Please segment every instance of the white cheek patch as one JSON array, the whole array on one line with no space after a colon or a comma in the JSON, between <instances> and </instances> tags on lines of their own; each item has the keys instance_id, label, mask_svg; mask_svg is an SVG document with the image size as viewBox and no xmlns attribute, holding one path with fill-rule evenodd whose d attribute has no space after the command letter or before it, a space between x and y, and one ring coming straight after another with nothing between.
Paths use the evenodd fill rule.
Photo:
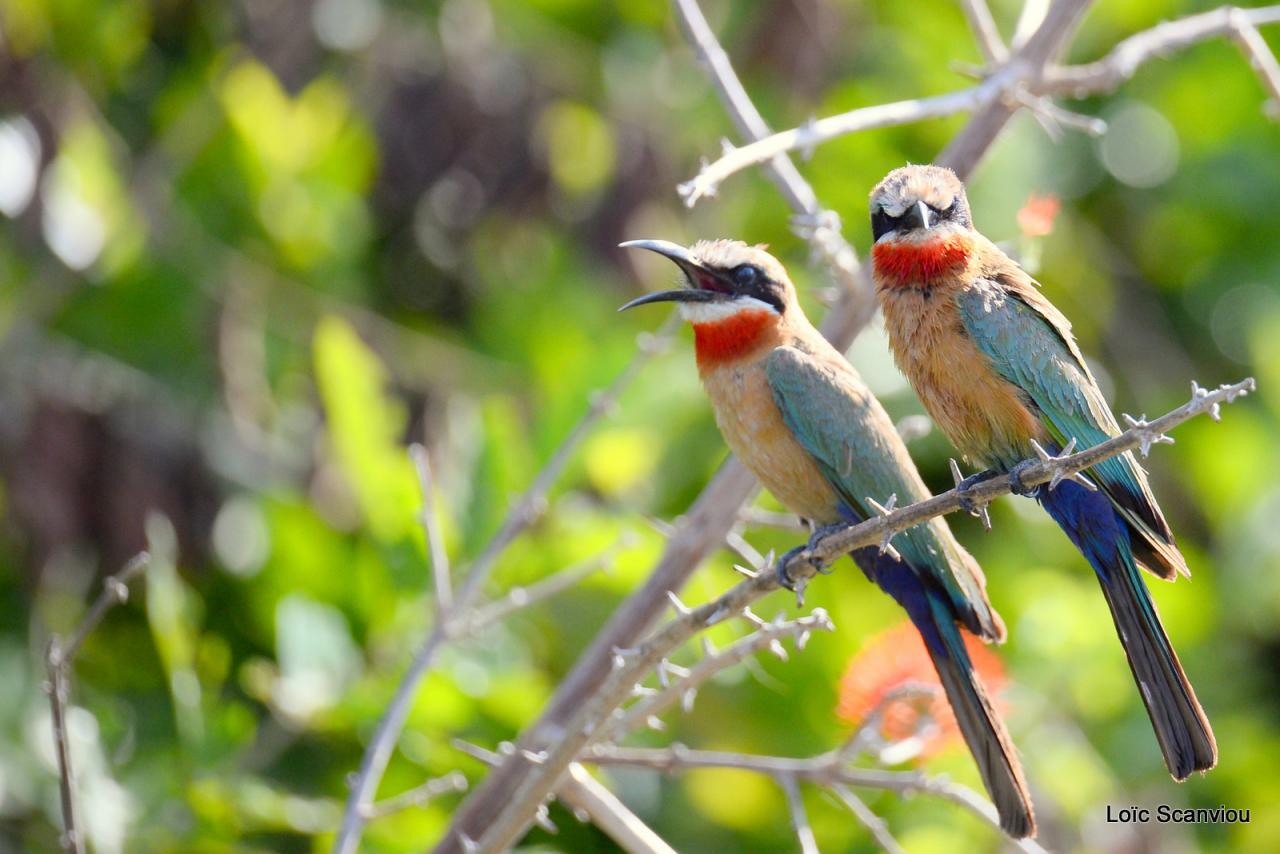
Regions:
<instances>
[{"instance_id":1,"label":"white cheek patch","mask_svg":"<svg viewBox=\"0 0 1280 854\"><path fill-rule=\"evenodd\" d=\"M901 235L897 230L892 230L881 235L875 242L876 244L894 241L904 244L911 244L918 245L944 239L965 233L966 229L962 224L948 221L941 224L935 225L928 229L915 229Z\"/></svg>"},{"instance_id":2,"label":"white cheek patch","mask_svg":"<svg viewBox=\"0 0 1280 854\"><path fill-rule=\"evenodd\" d=\"M682 302L678 304L681 317L692 324L714 323L728 318L745 311L767 311L775 315L780 314L775 307L765 302L749 297L736 297L730 300L710 302Z\"/></svg>"}]
</instances>

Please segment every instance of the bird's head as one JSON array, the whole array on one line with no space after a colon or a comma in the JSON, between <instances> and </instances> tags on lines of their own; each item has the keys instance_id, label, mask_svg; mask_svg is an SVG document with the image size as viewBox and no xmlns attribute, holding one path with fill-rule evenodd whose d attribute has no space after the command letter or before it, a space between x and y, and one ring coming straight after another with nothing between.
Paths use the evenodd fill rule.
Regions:
<instances>
[{"instance_id":1,"label":"bird's head","mask_svg":"<svg viewBox=\"0 0 1280 854\"><path fill-rule=\"evenodd\" d=\"M665 256L674 262L683 274L685 287L653 293L628 302L618 310L624 311L639 305L660 302L678 302L682 317L694 324L713 323L746 312L764 312L780 318L795 307L795 291L783 266L761 246L752 246L740 241L721 239L699 241L688 248L663 240L635 240L622 243L621 247L646 249Z\"/></svg>"},{"instance_id":2,"label":"bird's head","mask_svg":"<svg viewBox=\"0 0 1280 854\"><path fill-rule=\"evenodd\" d=\"M693 326L699 364L704 370L757 352L759 348L777 339L784 324L801 316L794 288L783 266L761 246L752 246L740 241L722 239L697 242L688 248L663 240L636 240L623 243L621 247L646 249L665 256L676 264L683 275L683 287L649 294L626 303L618 311L656 302L676 302L683 318Z\"/></svg>"},{"instance_id":3,"label":"bird's head","mask_svg":"<svg viewBox=\"0 0 1280 854\"><path fill-rule=\"evenodd\" d=\"M965 264L972 249L972 220L963 184L950 169L931 165L909 165L890 172L872 191L870 199L871 224L875 243L872 254L877 274L891 284L930 285L933 279Z\"/></svg>"}]
</instances>

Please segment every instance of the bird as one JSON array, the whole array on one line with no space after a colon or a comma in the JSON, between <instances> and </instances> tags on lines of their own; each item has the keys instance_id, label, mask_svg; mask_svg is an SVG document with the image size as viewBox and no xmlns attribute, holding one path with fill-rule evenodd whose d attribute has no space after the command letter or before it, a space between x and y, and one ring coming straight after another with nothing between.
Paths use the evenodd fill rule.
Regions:
<instances>
[{"instance_id":1,"label":"bird","mask_svg":"<svg viewBox=\"0 0 1280 854\"><path fill-rule=\"evenodd\" d=\"M1140 568L1168 581L1190 572L1142 469L1131 451L1096 464L1082 477L1027 489L1020 476L1040 451L1057 455L1074 447L1089 447L1121 433L1119 427L1074 338L1069 320L1040 292L1038 284L1019 265L974 228L964 185L950 169L931 165L910 165L891 171L870 193L872 276L893 357L937 425L967 460L985 469L960 483L961 494L975 483L1007 472L1015 492L1034 497L1091 565L1101 587L1169 771L1178 781L1216 766L1217 748L1212 729L1162 624Z\"/></svg>"},{"instance_id":2,"label":"bird","mask_svg":"<svg viewBox=\"0 0 1280 854\"><path fill-rule=\"evenodd\" d=\"M650 250L671 259L683 274L683 286L633 299L620 309L671 301L693 328L697 368L720 430L731 450L783 504L815 526L832 527L873 517L892 494L906 504L930 496L891 420L852 366L807 320L785 268L762 247L721 238L685 246L662 240L631 240L621 246ZM1004 642L1006 626L988 600L982 568L956 540L943 519L937 518L894 536L891 550L870 546L850 554L865 575L903 607L923 640L983 781L996 806L1003 831L1018 839L1035 833L1033 808L1017 751L965 647L963 630L989 642ZM782 583L791 588L784 559L777 562Z\"/></svg>"}]
</instances>

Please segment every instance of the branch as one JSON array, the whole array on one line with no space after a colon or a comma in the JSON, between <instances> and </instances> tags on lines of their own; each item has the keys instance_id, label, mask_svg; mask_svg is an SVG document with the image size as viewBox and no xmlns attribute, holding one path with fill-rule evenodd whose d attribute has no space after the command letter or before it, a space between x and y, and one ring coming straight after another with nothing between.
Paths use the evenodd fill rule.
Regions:
<instances>
[{"instance_id":1,"label":"branch","mask_svg":"<svg viewBox=\"0 0 1280 854\"><path fill-rule=\"evenodd\" d=\"M415 443L410 446L409 453L415 467L422 497L420 517L428 548L434 582L437 621L442 621L452 607L453 601L451 573L449 559L440 528L440 521L435 501L433 473L428 452L424 445Z\"/></svg>"},{"instance_id":2,"label":"branch","mask_svg":"<svg viewBox=\"0 0 1280 854\"><path fill-rule=\"evenodd\" d=\"M854 304L851 308L859 327L869 321L875 310L874 293L866 276L862 275L856 252L842 236L840 218L833 212L822 207L812 187L786 155L779 153L766 159L764 169L796 215L795 228L797 234L808 242L816 255L821 258L835 281ZM750 140L757 140L770 136L771 130L752 101L696 0L673 0L673 8L683 32L707 73L708 79L740 135Z\"/></svg>"},{"instance_id":3,"label":"branch","mask_svg":"<svg viewBox=\"0 0 1280 854\"><path fill-rule=\"evenodd\" d=\"M888 854L907 854L890 832L884 820L878 815L848 787L842 784L835 784L828 787L868 831L876 842Z\"/></svg>"},{"instance_id":4,"label":"branch","mask_svg":"<svg viewBox=\"0 0 1280 854\"><path fill-rule=\"evenodd\" d=\"M776 778L784 791L792 819L792 823L802 854L820 854L803 802L796 779L793 775L781 775Z\"/></svg>"},{"instance_id":5,"label":"branch","mask_svg":"<svg viewBox=\"0 0 1280 854\"><path fill-rule=\"evenodd\" d=\"M1280 23L1280 4L1253 9L1244 9L1228 6L1158 25L1129 37L1119 43L1102 59L1091 63L1049 69L1038 87L1038 93L1069 95L1077 98L1111 91L1134 76L1139 67L1151 60L1215 37L1236 36L1242 26L1253 28L1264 25Z\"/></svg>"},{"instance_id":6,"label":"branch","mask_svg":"<svg viewBox=\"0 0 1280 854\"><path fill-rule=\"evenodd\" d=\"M788 637L794 638L797 649L803 649L812 631L834 631L834 625L823 609L817 609L810 615L793 620L768 622L721 651L714 651L706 644L707 654L683 676L676 680L668 680L660 690L650 692L624 710L620 709L600 738L611 741L620 739L630 732L652 722L662 712L679 701L688 712L699 687L717 674L767 649L780 658L787 658L782 640Z\"/></svg>"},{"instance_id":7,"label":"branch","mask_svg":"<svg viewBox=\"0 0 1280 854\"><path fill-rule=\"evenodd\" d=\"M455 771L443 776L435 778L395 796L366 806L361 813L366 820L384 817L411 808L424 806L432 800L445 794L465 792L468 784L465 776L459 772Z\"/></svg>"},{"instance_id":8,"label":"branch","mask_svg":"<svg viewBox=\"0 0 1280 854\"><path fill-rule=\"evenodd\" d=\"M595 778L580 764L572 763L554 795L574 811L579 820L590 821L629 854L675 854L674 850L620 801L605 785ZM453 746L472 757L490 766L499 764L504 756L515 754L517 748L509 742L503 742L498 752L489 751L477 745L456 739ZM476 844L471 840L464 840L461 846L464 850L473 849Z\"/></svg>"},{"instance_id":9,"label":"branch","mask_svg":"<svg viewBox=\"0 0 1280 854\"><path fill-rule=\"evenodd\" d=\"M924 793L955 803L973 813L995 828L999 829L999 821L994 807L975 791L941 776L933 776L920 772L861 768L849 765L838 749L810 757L795 758L716 751L695 750L676 744L666 748L630 748L596 745L585 754L582 761L602 766L642 767L670 774L701 768L732 768L765 774L780 781L788 779L807 782L825 787L850 786L889 791L901 795ZM1024 851L1043 853L1043 849L1032 840L1008 840Z\"/></svg>"},{"instance_id":10,"label":"branch","mask_svg":"<svg viewBox=\"0 0 1280 854\"><path fill-rule=\"evenodd\" d=\"M571 762L599 735L601 724L631 693L632 687L678 647L703 630L746 611L753 602L779 587L778 572L764 572L737 585L717 599L670 621L642 644L617 655L613 672L583 703L559 734L559 739L539 753L539 760L479 840L481 851L497 851L513 845L523 831L527 822ZM796 583L799 596L812 576L839 556L861 547L877 545L901 531L935 517L1010 493L1013 483L1008 475L986 480L960 494L956 489L841 529L814 537L806 547L792 552L786 564L778 566ZM1065 478L1101 461L1151 443L1153 439L1198 414L1218 415L1219 404L1232 401L1256 387L1252 378L1208 392L1193 383L1190 402L1149 423L1139 419L1124 433L1079 453L1030 462L1020 477L1027 488Z\"/></svg>"},{"instance_id":11,"label":"branch","mask_svg":"<svg viewBox=\"0 0 1280 854\"><path fill-rule=\"evenodd\" d=\"M731 458L702 492L671 537L666 550L644 585L619 607L559 686L538 720L521 735L521 744L536 749L563 739L566 733L576 733L581 711L607 685L615 648L634 646L666 607L667 592L681 589L691 574L736 522L736 515L759 487L741 464ZM513 754L463 803L435 854L458 854L463 838L474 838L492 827L496 817L526 826L539 800L527 797L531 791L550 789L546 777L563 773L563 765L557 757L558 770L530 763ZM757 120L757 131L763 123L694 0L680 0L674 5L678 18L707 67L732 119L742 127L747 120ZM857 289L847 276L841 300L822 323L822 332L838 349L845 350L874 314L876 303L871 294L866 268L859 268ZM986 111L974 117L938 160L965 178L1007 123L1012 112ZM1068 37L1085 4L1059 1L1049 11L1019 54L1042 64ZM829 250L827 257L846 266L857 263L852 251L835 256L838 242L810 241ZM635 679L611 703L610 710L623 702ZM509 845L520 832L509 827L504 830Z\"/></svg>"},{"instance_id":12,"label":"branch","mask_svg":"<svg viewBox=\"0 0 1280 854\"><path fill-rule=\"evenodd\" d=\"M979 49L988 66L995 67L1007 60L1008 52L1001 38L986 0L960 0L960 5L972 30Z\"/></svg>"},{"instance_id":13,"label":"branch","mask_svg":"<svg viewBox=\"0 0 1280 854\"><path fill-rule=\"evenodd\" d=\"M679 192L688 206L715 194L722 182L732 175L792 151L812 151L816 146L844 135L971 112L996 103L1011 111L1025 106L1060 123L1096 135L1106 128L1094 119L1082 117L1046 102L1048 96L1069 96L1076 99L1111 90L1133 76L1141 65L1152 59L1215 37L1230 37L1240 43L1273 98L1280 101L1280 65L1256 31L1256 27L1280 22L1280 5L1253 9L1225 7L1156 26L1122 41L1103 59L1083 66L1045 67L1044 61L1032 61L1028 54L1037 46L1033 39L1021 53L1002 65L978 85L946 94L864 107L814 121L761 138L745 146L728 148L717 160L703 166L695 177L680 185ZM1071 1L1055 3L1071 13ZM1057 50L1046 50L1045 61ZM1045 27L1055 22L1047 18Z\"/></svg>"},{"instance_id":14,"label":"branch","mask_svg":"<svg viewBox=\"0 0 1280 854\"><path fill-rule=\"evenodd\" d=\"M360 767L352 783L334 850L340 854L352 854L358 846L369 808L401 732L421 680L432 666L440 646L450 638L450 627L459 615L465 615L506 548L540 516L546 507L548 493L583 441L599 421L614 408L621 394L653 356L667 345L672 327L669 323L666 334L640 336L636 355L609 387L594 397L588 410L570 432L509 513L497 532L471 566L448 613L443 612L413 658L363 755Z\"/></svg>"},{"instance_id":15,"label":"branch","mask_svg":"<svg viewBox=\"0 0 1280 854\"><path fill-rule=\"evenodd\" d=\"M45 687L50 699L52 731L59 774L60 794L64 825L61 843L64 851L80 854L84 851L84 841L77 826L74 775L66 726L65 713L70 693L70 671L75 657L87 637L101 622L109 610L128 600L128 584L148 567L150 555L145 551L132 558L116 575L106 578L102 590L65 645L57 633L51 635L46 653L47 682Z\"/></svg>"}]
</instances>

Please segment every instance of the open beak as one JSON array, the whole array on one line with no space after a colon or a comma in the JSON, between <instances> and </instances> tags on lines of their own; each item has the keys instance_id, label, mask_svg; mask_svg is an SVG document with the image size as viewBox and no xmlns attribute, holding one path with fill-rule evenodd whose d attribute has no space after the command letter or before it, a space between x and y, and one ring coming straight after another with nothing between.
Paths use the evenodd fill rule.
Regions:
<instances>
[{"instance_id":1,"label":"open beak","mask_svg":"<svg viewBox=\"0 0 1280 854\"><path fill-rule=\"evenodd\" d=\"M925 230L931 228L931 212L927 205L922 201L918 201L915 206L905 212L902 219L903 225L908 229L913 229L917 228Z\"/></svg>"},{"instance_id":2,"label":"open beak","mask_svg":"<svg viewBox=\"0 0 1280 854\"><path fill-rule=\"evenodd\" d=\"M644 304L669 301L680 302L713 302L732 298L731 293L700 286L704 282L719 282L719 274L702 266L686 248L673 242L661 240L634 240L621 243L620 248L638 248L650 250L669 258L681 269L690 283L690 287L653 293L632 300L619 308L619 312Z\"/></svg>"}]
</instances>

